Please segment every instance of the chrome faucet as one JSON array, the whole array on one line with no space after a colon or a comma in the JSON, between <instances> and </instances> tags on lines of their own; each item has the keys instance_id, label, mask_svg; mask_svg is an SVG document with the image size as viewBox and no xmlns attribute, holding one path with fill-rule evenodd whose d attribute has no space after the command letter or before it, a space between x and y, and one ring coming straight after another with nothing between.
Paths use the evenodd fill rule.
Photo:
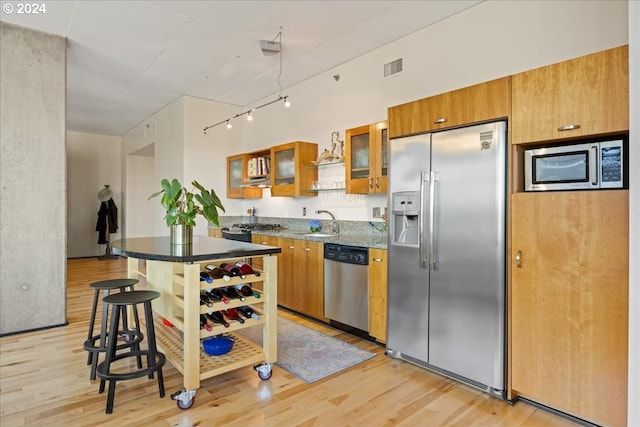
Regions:
<instances>
[{"instance_id":1,"label":"chrome faucet","mask_svg":"<svg viewBox=\"0 0 640 427\"><path fill-rule=\"evenodd\" d=\"M337 221L334 215L330 212L326 210L316 210L315 213L318 214L322 213L326 213L330 215L332 219L329 223L329 226L333 234L338 234L339 232L339 226Z\"/></svg>"}]
</instances>

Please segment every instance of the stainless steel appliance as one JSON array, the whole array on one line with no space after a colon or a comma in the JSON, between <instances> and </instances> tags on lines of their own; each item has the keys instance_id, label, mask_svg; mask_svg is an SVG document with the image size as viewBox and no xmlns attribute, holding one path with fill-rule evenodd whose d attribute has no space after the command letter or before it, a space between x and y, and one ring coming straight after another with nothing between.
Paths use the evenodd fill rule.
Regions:
<instances>
[{"instance_id":1,"label":"stainless steel appliance","mask_svg":"<svg viewBox=\"0 0 640 427\"><path fill-rule=\"evenodd\" d=\"M586 143L530 149L524 151L525 191L573 190L622 188L626 187L625 148L625 141L621 139L606 141L597 141Z\"/></svg>"},{"instance_id":2,"label":"stainless steel appliance","mask_svg":"<svg viewBox=\"0 0 640 427\"><path fill-rule=\"evenodd\" d=\"M369 298L368 248L343 245L328 243L324 243L324 316L335 322L363 331L368 332L369 328L368 324L369 312L368 308Z\"/></svg>"},{"instance_id":3,"label":"stainless steel appliance","mask_svg":"<svg viewBox=\"0 0 640 427\"><path fill-rule=\"evenodd\" d=\"M250 242L252 241L252 231L264 230L269 231L277 231L282 229L281 225L277 224L259 223L249 223L245 224L234 224L230 227L225 227L221 229L222 238L239 241Z\"/></svg>"},{"instance_id":4,"label":"stainless steel appliance","mask_svg":"<svg viewBox=\"0 0 640 427\"><path fill-rule=\"evenodd\" d=\"M393 139L390 143L389 198L390 214L389 225L388 312L387 353L470 384L500 398L504 398L505 310L505 157L506 123L502 121L440 132Z\"/></svg>"}]
</instances>

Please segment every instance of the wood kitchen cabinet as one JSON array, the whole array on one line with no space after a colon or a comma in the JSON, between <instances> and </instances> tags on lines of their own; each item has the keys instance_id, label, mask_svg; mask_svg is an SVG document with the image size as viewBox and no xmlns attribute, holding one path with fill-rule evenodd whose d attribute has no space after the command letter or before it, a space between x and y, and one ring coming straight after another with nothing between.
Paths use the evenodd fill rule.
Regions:
<instances>
[{"instance_id":1,"label":"wood kitchen cabinet","mask_svg":"<svg viewBox=\"0 0 640 427\"><path fill-rule=\"evenodd\" d=\"M383 121L346 130L345 135L346 193L353 194L363 194L386 193L388 185L388 121Z\"/></svg>"},{"instance_id":2,"label":"wood kitchen cabinet","mask_svg":"<svg viewBox=\"0 0 640 427\"><path fill-rule=\"evenodd\" d=\"M252 234L252 243L266 245L270 246L279 247L277 237L269 236L264 236ZM250 263L255 269L262 270L263 268L263 261L261 257L257 257L251 259ZM262 291L263 287L263 282L257 282L252 286ZM275 255L279 257L278 262L282 264L282 253ZM282 266L278 264L278 274L280 275L282 271ZM279 282L281 279L279 277Z\"/></svg>"},{"instance_id":3,"label":"wood kitchen cabinet","mask_svg":"<svg viewBox=\"0 0 640 427\"><path fill-rule=\"evenodd\" d=\"M388 261L386 249L370 248L369 251L369 335L373 337L378 341L384 343L386 342L387 321L387 281Z\"/></svg>"},{"instance_id":4,"label":"wood kitchen cabinet","mask_svg":"<svg viewBox=\"0 0 640 427\"><path fill-rule=\"evenodd\" d=\"M389 122L389 138L423 133L506 117L510 116L511 108L511 76L498 79L407 103L389 108L388 112Z\"/></svg>"},{"instance_id":5,"label":"wood kitchen cabinet","mask_svg":"<svg viewBox=\"0 0 640 427\"><path fill-rule=\"evenodd\" d=\"M324 247L322 242L302 240L295 240L295 248L294 263L292 264L294 285L297 291L297 311L319 319L324 318Z\"/></svg>"},{"instance_id":6,"label":"wood kitchen cabinet","mask_svg":"<svg viewBox=\"0 0 640 427\"><path fill-rule=\"evenodd\" d=\"M247 165L250 158L249 154L240 154L227 157L227 198L262 198L262 189L257 187L245 187L248 179L247 172Z\"/></svg>"},{"instance_id":7,"label":"wood kitchen cabinet","mask_svg":"<svg viewBox=\"0 0 640 427\"><path fill-rule=\"evenodd\" d=\"M625 426L627 410L628 306L628 245L629 241L628 214L628 190L601 191L518 193L512 195L512 248L510 329L511 383L513 393L598 424L612 426Z\"/></svg>"},{"instance_id":8,"label":"wood kitchen cabinet","mask_svg":"<svg viewBox=\"0 0 640 427\"><path fill-rule=\"evenodd\" d=\"M313 161L317 160L318 154L318 145L314 143L298 141L271 147L270 157L272 162L271 185L271 196L317 196L317 193L306 191L312 188L312 182L318 180L318 172L316 168L311 167Z\"/></svg>"},{"instance_id":9,"label":"wood kitchen cabinet","mask_svg":"<svg viewBox=\"0 0 640 427\"><path fill-rule=\"evenodd\" d=\"M278 260L278 304L301 313L320 319L324 319L324 272L323 268L324 256L324 248L322 242L254 235L251 240L255 243L280 247L282 251Z\"/></svg>"},{"instance_id":10,"label":"wood kitchen cabinet","mask_svg":"<svg viewBox=\"0 0 640 427\"><path fill-rule=\"evenodd\" d=\"M629 97L628 46L622 46L517 74L512 77L512 110L511 137L514 144L565 139L626 131L629 127L628 103Z\"/></svg>"}]
</instances>

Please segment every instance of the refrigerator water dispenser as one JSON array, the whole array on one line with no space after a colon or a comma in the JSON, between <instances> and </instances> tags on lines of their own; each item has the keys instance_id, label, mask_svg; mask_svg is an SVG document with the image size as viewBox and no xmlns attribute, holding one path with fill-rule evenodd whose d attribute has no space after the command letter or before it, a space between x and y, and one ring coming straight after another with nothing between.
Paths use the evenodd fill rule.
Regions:
<instances>
[{"instance_id":1,"label":"refrigerator water dispenser","mask_svg":"<svg viewBox=\"0 0 640 427\"><path fill-rule=\"evenodd\" d=\"M418 191L393 192L391 201L392 207L392 244L408 246L418 246L419 240L420 195Z\"/></svg>"}]
</instances>

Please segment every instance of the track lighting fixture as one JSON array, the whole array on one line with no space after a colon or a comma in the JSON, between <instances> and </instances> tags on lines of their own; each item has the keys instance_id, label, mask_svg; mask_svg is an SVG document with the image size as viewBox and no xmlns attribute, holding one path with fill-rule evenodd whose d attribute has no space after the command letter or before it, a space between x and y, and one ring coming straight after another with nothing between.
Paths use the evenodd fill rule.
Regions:
<instances>
[{"instance_id":1,"label":"track lighting fixture","mask_svg":"<svg viewBox=\"0 0 640 427\"><path fill-rule=\"evenodd\" d=\"M232 117L221 121L212 125L208 126L203 129L205 136L208 129L212 128L221 124L226 124L227 129L233 128L231 122L235 119L242 116L246 115L248 120L253 121L252 112L280 101L284 101L284 105L287 109L291 104L288 100L288 96L281 95L276 99L246 111L239 113Z\"/></svg>"},{"instance_id":2,"label":"track lighting fixture","mask_svg":"<svg viewBox=\"0 0 640 427\"><path fill-rule=\"evenodd\" d=\"M231 122L235 119L244 115L247 115L247 121L253 121L252 112L280 101L283 101L285 108L288 108L292 105L287 96L282 94L282 87L280 83L280 77L282 73L282 27L280 27L280 31L272 41L268 41L262 40L261 43L263 52L265 55L279 53L280 57L280 68L277 82L280 90L280 92L277 99L238 114L234 116L204 128L203 130L205 135L207 134L207 130L219 125L226 123L227 130L232 128Z\"/></svg>"}]
</instances>

